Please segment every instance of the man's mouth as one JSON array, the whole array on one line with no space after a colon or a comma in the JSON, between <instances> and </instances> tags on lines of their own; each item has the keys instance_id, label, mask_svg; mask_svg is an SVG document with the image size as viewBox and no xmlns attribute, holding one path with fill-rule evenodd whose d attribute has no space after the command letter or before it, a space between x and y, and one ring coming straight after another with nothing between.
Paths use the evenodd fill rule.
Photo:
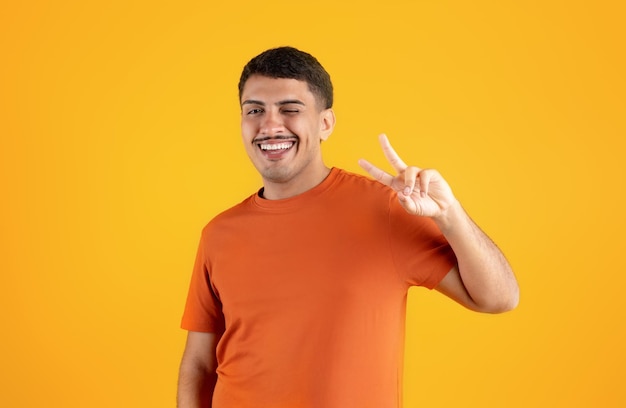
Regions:
<instances>
[{"instance_id":1,"label":"man's mouth","mask_svg":"<svg viewBox=\"0 0 626 408\"><path fill-rule=\"evenodd\" d=\"M258 142L257 145L265 156L270 159L279 159L296 145L296 140L278 140L274 139L272 140L267 140Z\"/></svg>"},{"instance_id":2,"label":"man's mouth","mask_svg":"<svg viewBox=\"0 0 626 408\"><path fill-rule=\"evenodd\" d=\"M260 150L268 151L272 151L287 150L291 148L294 144L294 143L295 142L291 141L290 142L272 143L262 143L258 146L262 149Z\"/></svg>"}]
</instances>

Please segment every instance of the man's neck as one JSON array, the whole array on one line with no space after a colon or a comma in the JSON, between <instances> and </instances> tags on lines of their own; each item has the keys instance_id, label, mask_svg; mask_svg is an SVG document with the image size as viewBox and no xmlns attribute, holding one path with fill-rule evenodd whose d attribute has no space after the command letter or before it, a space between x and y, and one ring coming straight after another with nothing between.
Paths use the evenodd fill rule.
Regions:
<instances>
[{"instance_id":1,"label":"man's neck","mask_svg":"<svg viewBox=\"0 0 626 408\"><path fill-rule=\"evenodd\" d=\"M324 181L330 173L331 169L325 166L323 166L319 171L303 180L297 177L289 182L281 183L274 182L264 179L263 198L270 200L277 200L290 198L303 193L315 187Z\"/></svg>"}]
</instances>

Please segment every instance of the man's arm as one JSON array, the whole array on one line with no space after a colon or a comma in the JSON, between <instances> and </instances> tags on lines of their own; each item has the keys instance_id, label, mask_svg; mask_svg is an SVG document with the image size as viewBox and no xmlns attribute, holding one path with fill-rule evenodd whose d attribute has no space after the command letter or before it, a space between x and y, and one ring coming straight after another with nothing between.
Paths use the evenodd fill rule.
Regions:
<instances>
[{"instance_id":1,"label":"man's arm","mask_svg":"<svg viewBox=\"0 0 626 408\"><path fill-rule=\"evenodd\" d=\"M186 344L181 363L178 382L177 403L177 408L188 408L211 407L213 392L217 378L216 372L217 362L215 353L217 343L219 339L218 335L211 333L194 332L190 331L188 334Z\"/></svg>"},{"instance_id":2,"label":"man's arm","mask_svg":"<svg viewBox=\"0 0 626 408\"><path fill-rule=\"evenodd\" d=\"M469 309L482 312L497 313L513 310L517 306L519 299L519 288L511 267L500 250L486 234L475 224L457 201L448 208L445 219L434 219L450 244L457 258L458 266L452 269L444 278L436 288L440 292L455 300Z\"/></svg>"},{"instance_id":3,"label":"man's arm","mask_svg":"<svg viewBox=\"0 0 626 408\"><path fill-rule=\"evenodd\" d=\"M448 184L436 170L407 166L394 151L385 135L380 135L380 142L386 158L398 173L395 177L362 159L358 162L371 176L395 190L400 203L408 213L432 218L437 224L451 246L457 258L458 266L452 269L437 286L437 290L472 310L495 313L507 311L516 307L519 299L519 288L511 268L503 254L491 240L471 219L454 196Z\"/></svg>"}]
</instances>

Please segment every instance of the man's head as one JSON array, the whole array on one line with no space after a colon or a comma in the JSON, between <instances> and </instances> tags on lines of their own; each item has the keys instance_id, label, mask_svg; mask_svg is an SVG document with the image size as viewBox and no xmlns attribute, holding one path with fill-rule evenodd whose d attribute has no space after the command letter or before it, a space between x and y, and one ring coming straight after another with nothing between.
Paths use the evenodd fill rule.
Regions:
<instances>
[{"instance_id":1,"label":"man's head","mask_svg":"<svg viewBox=\"0 0 626 408\"><path fill-rule=\"evenodd\" d=\"M329 137L335 126L335 117L332 108L332 86L329 75L313 56L290 47L284 47L269 50L252 59L244 68L239 85L242 137L249 157L263 178L266 198L285 198L305 191L320 183L330 170L323 162L320 143Z\"/></svg>"},{"instance_id":2,"label":"man's head","mask_svg":"<svg viewBox=\"0 0 626 408\"><path fill-rule=\"evenodd\" d=\"M329 75L316 58L307 53L291 47L280 47L267 50L250 60L244 68L241 75L238 87L239 89L239 99L241 99L244 87L250 76L257 75L273 78L281 78L294 79L306 82L310 90L315 96L319 105L319 109L328 109L332 107L333 103L333 86Z\"/></svg>"}]
</instances>

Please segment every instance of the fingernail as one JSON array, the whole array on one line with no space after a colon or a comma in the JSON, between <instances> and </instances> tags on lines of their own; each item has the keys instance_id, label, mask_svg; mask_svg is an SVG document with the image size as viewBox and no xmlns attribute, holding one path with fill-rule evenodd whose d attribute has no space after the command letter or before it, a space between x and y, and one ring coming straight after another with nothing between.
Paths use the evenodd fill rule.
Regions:
<instances>
[{"instance_id":1,"label":"fingernail","mask_svg":"<svg viewBox=\"0 0 626 408\"><path fill-rule=\"evenodd\" d=\"M403 191L404 195L409 196L411 193L411 188L409 187L405 187L404 192Z\"/></svg>"}]
</instances>

